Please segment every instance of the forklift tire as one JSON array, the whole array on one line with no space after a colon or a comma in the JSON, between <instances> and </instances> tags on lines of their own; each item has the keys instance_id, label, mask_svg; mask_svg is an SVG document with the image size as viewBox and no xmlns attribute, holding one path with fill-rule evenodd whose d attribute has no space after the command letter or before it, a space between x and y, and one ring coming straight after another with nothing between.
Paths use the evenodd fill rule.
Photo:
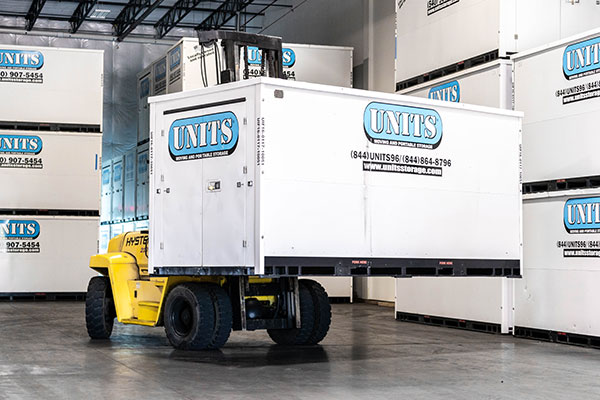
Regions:
<instances>
[{"instance_id":1,"label":"forklift tire","mask_svg":"<svg viewBox=\"0 0 600 400\"><path fill-rule=\"evenodd\" d=\"M201 350L209 348L211 344L215 327L215 321L212 298L206 285L190 283L177 285L168 294L165 306L164 315L164 324L167 337L172 346L181 350Z\"/></svg>"},{"instance_id":2,"label":"forklift tire","mask_svg":"<svg viewBox=\"0 0 600 400\"><path fill-rule=\"evenodd\" d=\"M310 339L315 326L315 309L312 295L307 285L303 284L303 281L299 281L299 295L301 328L281 329L268 329L267 333L275 343L282 345L306 345L311 344Z\"/></svg>"},{"instance_id":3,"label":"forklift tire","mask_svg":"<svg viewBox=\"0 0 600 400\"><path fill-rule=\"evenodd\" d=\"M93 339L108 339L111 335L116 315L113 297L109 278L104 276L95 276L89 281L86 298L86 325L89 337Z\"/></svg>"},{"instance_id":4,"label":"forklift tire","mask_svg":"<svg viewBox=\"0 0 600 400\"><path fill-rule=\"evenodd\" d=\"M233 321L233 314L231 301L228 294L221 286L214 284L207 284L206 286L212 299L214 314L215 326L209 348L216 349L223 347L229 338L232 329Z\"/></svg>"},{"instance_id":5,"label":"forklift tire","mask_svg":"<svg viewBox=\"0 0 600 400\"><path fill-rule=\"evenodd\" d=\"M314 328L308 341L308 344L316 344L323 340L327 334L331 323L331 307L328 296L324 288L317 281L305 279L307 280L301 280L300 283L306 285L311 293L315 310L315 319Z\"/></svg>"}]
</instances>

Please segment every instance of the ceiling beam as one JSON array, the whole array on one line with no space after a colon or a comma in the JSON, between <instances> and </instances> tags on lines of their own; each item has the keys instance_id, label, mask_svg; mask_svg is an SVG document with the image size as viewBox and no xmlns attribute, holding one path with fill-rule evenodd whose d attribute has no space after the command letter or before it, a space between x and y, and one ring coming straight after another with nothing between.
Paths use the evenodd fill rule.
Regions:
<instances>
[{"instance_id":1,"label":"ceiling beam","mask_svg":"<svg viewBox=\"0 0 600 400\"><path fill-rule=\"evenodd\" d=\"M28 12L25 18L26 22L26 30L31 31L43 8L47 0L33 0Z\"/></svg>"},{"instance_id":2,"label":"ceiling beam","mask_svg":"<svg viewBox=\"0 0 600 400\"><path fill-rule=\"evenodd\" d=\"M164 1L162 0L130 0L128 4L124 7L113 23L114 32L117 37L117 41L121 41L130 33L151 13Z\"/></svg>"},{"instance_id":3,"label":"ceiling beam","mask_svg":"<svg viewBox=\"0 0 600 400\"><path fill-rule=\"evenodd\" d=\"M69 20L71 27L70 32L75 34L80 27L94 7L98 2L98 0L82 0L79 4Z\"/></svg>"},{"instance_id":4,"label":"ceiling beam","mask_svg":"<svg viewBox=\"0 0 600 400\"><path fill-rule=\"evenodd\" d=\"M181 21L186 16L200 3L205 0L178 0L164 15L154 26L156 30L156 38L161 39L172 29L178 25Z\"/></svg>"},{"instance_id":5,"label":"ceiling beam","mask_svg":"<svg viewBox=\"0 0 600 400\"><path fill-rule=\"evenodd\" d=\"M224 25L231 19L253 2L253 0L225 0L221 5L202 22L196 27L196 30L212 30L221 28Z\"/></svg>"}]
</instances>

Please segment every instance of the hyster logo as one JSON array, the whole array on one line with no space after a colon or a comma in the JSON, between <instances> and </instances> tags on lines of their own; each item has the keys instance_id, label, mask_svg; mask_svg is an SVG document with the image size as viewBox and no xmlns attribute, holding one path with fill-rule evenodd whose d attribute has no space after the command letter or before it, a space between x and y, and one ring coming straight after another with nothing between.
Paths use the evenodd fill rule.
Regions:
<instances>
[{"instance_id":1,"label":"hyster logo","mask_svg":"<svg viewBox=\"0 0 600 400\"><path fill-rule=\"evenodd\" d=\"M37 136L6 135L0 134L0 153L21 154L38 154L42 151L43 143L41 138Z\"/></svg>"},{"instance_id":2,"label":"hyster logo","mask_svg":"<svg viewBox=\"0 0 600 400\"><path fill-rule=\"evenodd\" d=\"M571 45L566 48L563 55L563 72L567 80L568 79L573 79L588 75L594 74L600 72L600 37L596 38Z\"/></svg>"},{"instance_id":3,"label":"hyster logo","mask_svg":"<svg viewBox=\"0 0 600 400\"><path fill-rule=\"evenodd\" d=\"M295 64L296 60L296 56L294 50L287 48L283 48L282 51L283 51L282 62L283 67L290 68ZM260 52L257 47L248 47L248 63L251 65L260 65L262 62L262 57Z\"/></svg>"},{"instance_id":4,"label":"hyster logo","mask_svg":"<svg viewBox=\"0 0 600 400\"><path fill-rule=\"evenodd\" d=\"M0 220L0 238L12 240L35 239L40 235L40 227L37 221L31 220Z\"/></svg>"},{"instance_id":5,"label":"hyster logo","mask_svg":"<svg viewBox=\"0 0 600 400\"><path fill-rule=\"evenodd\" d=\"M453 102L460 102L460 84L456 81L452 81L447 83L433 87L430 90L428 96L431 99Z\"/></svg>"},{"instance_id":6,"label":"hyster logo","mask_svg":"<svg viewBox=\"0 0 600 400\"><path fill-rule=\"evenodd\" d=\"M381 144L429 149L434 149L439 146L442 138L442 121L440 115L434 110L415 107L373 102L366 107L364 114L364 129L368 140L376 144Z\"/></svg>"},{"instance_id":7,"label":"hyster logo","mask_svg":"<svg viewBox=\"0 0 600 400\"><path fill-rule=\"evenodd\" d=\"M565 203L564 210L564 221L565 229L570 233L600 233L600 197L594 197L590 198L584 198L570 199Z\"/></svg>"},{"instance_id":8,"label":"hyster logo","mask_svg":"<svg viewBox=\"0 0 600 400\"><path fill-rule=\"evenodd\" d=\"M10 50L0 49L0 68L16 68L41 69L44 63L44 58L41 52L37 51L21 50Z\"/></svg>"},{"instance_id":9,"label":"hyster logo","mask_svg":"<svg viewBox=\"0 0 600 400\"><path fill-rule=\"evenodd\" d=\"M171 125L169 132L169 151L172 159L176 161L181 161L212 157L226 156L232 153L235 149L238 141L239 131L239 127L237 117L231 112L224 112L213 114L177 120Z\"/></svg>"}]
</instances>

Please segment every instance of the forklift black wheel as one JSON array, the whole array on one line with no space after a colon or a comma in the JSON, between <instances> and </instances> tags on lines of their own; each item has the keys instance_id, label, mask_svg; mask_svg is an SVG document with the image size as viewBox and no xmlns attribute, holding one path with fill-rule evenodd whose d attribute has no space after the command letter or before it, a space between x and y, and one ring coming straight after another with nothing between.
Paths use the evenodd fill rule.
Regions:
<instances>
[{"instance_id":1,"label":"forklift black wheel","mask_svg":"<svg viewBox=\"0 0 600 400\"><path fill-rule=\"evenodd\" d=\"M172 289L167 296L164 313L164 324L167 337L172 346L181 350L201 350L209 348L211 344L215 327L215 318L212 298L206 285L191 283L179 285Z\"/></svg>"},{"instance_id":2,"label":"forklift black wheel","mask_svg":"<svg viewBox=\"0 0 600 400\"><path fill-rule=\"evenodd\" d=\"M110 282L109 278L104 276L98 276L90 278L86 298L86 325L89 337L93 339L108 339L111 335L116 315Z\"/></svg>"},{"instance_id":3,"label":"forklift black wheel","mask_svg":"<svg viewBox=\"0 0 600 400\"><path fill-rule=\"evenodd\" d=\"M209 347L215 349L223 347L226 343L231 333L233 322L233 314L231 301L228 294L221 286L214 284L207 284L206 286L212 299L213 305L215 323L215 327Z\"/></svg>"},{"instance_id":4,"label":"forklift black wheel","mask_svg":"<svg viewBox=\"0 0 600 400\"><path fill-rule=\"evenodd\" d=\"M282 345L306 345L311 344L311 338L315 325L315 308L312 295L307 285L300 281L299 284L299 294L301 328L283 329L268 329L267 331L272 340L276 343Z\"/></svg>"},{"instance_id":5,"label":"forklift black wheel","mask_svg":"<svg viewBox=\"0 0 600 400\"><path fill-rule=\"evenodd\" d=\"M304 279L299 282L306 286L311 293L315 310L315 318L314 328L308 341L309 344L316 344L323 340L327 334L331 323L331 307L327 293L321 284L316 281L307 279Z\"/></svg>"}]
</instances>

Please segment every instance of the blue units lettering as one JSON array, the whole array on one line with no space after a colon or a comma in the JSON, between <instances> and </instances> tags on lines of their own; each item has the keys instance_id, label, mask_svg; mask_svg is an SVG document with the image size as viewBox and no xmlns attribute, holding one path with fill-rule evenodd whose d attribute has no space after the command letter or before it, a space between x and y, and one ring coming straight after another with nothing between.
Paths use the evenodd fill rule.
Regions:
<instances>
[{"instance_id":1,"label":"blue units lettering","mask_svg":"<svg viewBox=\"0 0 600 400\"><path fill-rule=\"evenodd\" d=\"M26 154L31 155L38 154L42 151L43 143L41 138L37 136L32 136L10 135L0 134L0 153L21 154Z\"/></svg>"},{"instance_id":2,"label":"blue units lettering","mask_svg":"<svg viewBox=\"0 0 600 400\"><path fill-rule=\"evenodd\" d=\"M566 48L563 55L563 72L566 79L573 79L593 74L600 72L600 37L599 37L571 45Z\"/></svg>"},{"instance_id":3,"label":"blue units lettering","mask_svg":"<svg viewBox=\"0 0 600 400\"><path fill-rule=\"evenodd\" d=\"M44 65L44 58L42 53L38 51L26 50L18 50L0 49L0 67L5 68L16 68L39 69Z\"/></svg>"},{"instance_id":4,"label":"blue units lettering","mask_svg":"<svg viewBox=\"0 0 600 400\"><path fill-rule=\"evenodd\" d=\"M430 90L428 96L431 99L452 102L460 102L460 86L458 81L452 81L447 83L433 87Z\"/></svg>"},{"instance_id":5,"label":"blue units lettering","mask_svg":"<svg viewBox=\"0 0 600 400\"><path fill-rule=\"evenodd\" d=\"M19 240L26 239L35 239L39 236L40 232L40 227L38 222L33 220L0 220L0 238L7 239L15 239Z\"/></svg>"},{"instance_id":6,"label":"blue units lettering","mask_svg":"<svg viewBox=\"0 0 600 400\"><path fill-rule=\"evenodd\" d=\"M366 108L364 112L364 130L369 141L376 144L380 144L430 149L438 148L442 138L442 121L440 116L435 110L409 106L372 102Z\"/></svg>"},{"instance_id":7,"label":"blue units lettering","mask_svg":"<svg viewBox=\"0 0 600 400\"><path fill-rule=\"evenodd\" d=\"M296 55L293 49L287 48L283 48L282 61L283 67L287 68L291 68L295 64L296 60ZM260 50L256 47L248 47L248 63L251 65L260 65L262 62L262 58Z\"/></svg>"},{"instance_id":8,"label":"blue units lettering","mask_svg":"<svg viewBox=\"0 0 600 400\"><path fill-rule=\"evenodd\" d=\"M174 121L169 130L169 150L171 157L174 161L182 161L202 158L226 156L233 153L237 145L239 134L239 127L238 120L235 114L231 112L223 112L219 113L183 119Z\"/></svg>"},{"instance_id":9,"label":"blue units lettering","mask_svg":"<svg viewBox=\"0 0 600 400\"><path fill-rule=\"evenodd\" d=\"M565 229L570 233L600 233L600 197L593 197L589 198L582 198L570 199L565 203L564 210L564 221Z\"/></svg>"},{"instance_id":10,"label":"blue units lettering","mask_svg":"<svg viewBox=\"0 0 600 400\"><path fill-rule=\"evenodd\" d=\"M154 66L154 73L155 81L159 81L165 79L167 70L166 67L166 58L162 58L164 59L158 61Z\"/></svg>"}]
</instances>

